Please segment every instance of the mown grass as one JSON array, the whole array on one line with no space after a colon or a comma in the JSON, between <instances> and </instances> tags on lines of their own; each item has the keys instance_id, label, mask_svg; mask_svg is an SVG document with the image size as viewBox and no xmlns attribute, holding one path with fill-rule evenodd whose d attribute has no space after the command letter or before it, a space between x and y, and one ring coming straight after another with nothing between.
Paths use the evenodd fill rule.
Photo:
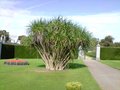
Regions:
<instances>
[{"instance_id":1,"label":"mown grass","mask_svg":"<svg viewBox=\"0 0 120 90\"><path fill-rule=\"evenodd\" d=\"M96 56L96 52L94 51L90 51L92 52L87 52L86 54L87 56L95 58Z\"/></svg>"},{"instance_id":2,"label":"mown grass","mask_svg":"<svg viewBox=\"0 0 120 90\"><path fill-rule=\"evenodd\" d=\"M110 66L111 67L118 69L120 69L120 60L101 60L101 62L105 64Z\"/></svg>"},{"instance_id":3,"label":"mown grass","mask_svg":"<svg viewBox=\"0 0 120 90\"><path fill-rule=\"evenodd\" d=\"M65 90L65 85L67 82L76 81L80 82L82 85L82 90L100 90L99 86L93 78L88 70L88 68L84 65L82 61L76 59L74 63L69 65L70 69L67 69L63 71L48 71L44 69L44 63L43 65L42 60L34 59L28 59L30 65L24 66L16 66L4 65L4 61L2 60L0 60L0 90Z\"/></svg>"}]
</instances>

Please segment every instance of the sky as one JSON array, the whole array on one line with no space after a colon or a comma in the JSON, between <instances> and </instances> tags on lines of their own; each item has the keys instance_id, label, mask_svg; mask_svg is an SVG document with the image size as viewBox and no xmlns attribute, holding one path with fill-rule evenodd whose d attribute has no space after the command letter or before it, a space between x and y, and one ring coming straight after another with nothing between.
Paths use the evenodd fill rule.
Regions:
<instances>
[{"instance_id":1,"label":"sky","mask_svg":"<svg viewBox=\"0 0 120 90\"><path fill-rule=\"evenodd\" d=\"M75 23L83 27L86 27L87 30L92 33L93 36L100 39L103 39L105 36L110 35L114 37L114 41L119 42L120 42L120 0L0 0L0 30L5 30L9 32L12 39L17 39L17 36L22 35L27 35L27 26L34 20L42 18L48 19L59 16L62 16Z\"/></svg>"}]
</instances>

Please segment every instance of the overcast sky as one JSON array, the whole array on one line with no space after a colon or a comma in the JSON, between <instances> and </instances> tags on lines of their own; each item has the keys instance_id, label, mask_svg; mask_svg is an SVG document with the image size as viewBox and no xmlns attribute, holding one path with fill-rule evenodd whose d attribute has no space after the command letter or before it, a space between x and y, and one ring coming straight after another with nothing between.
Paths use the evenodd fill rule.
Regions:
<instances>
[{"instance_id":1,"label":"overcast sky","mask_svg":"<svg viewBox=\"0 0 120 90\"><path fill-rule=\"evenodd\" d=\"M34 19L44 18L48 19L53 17L62 16L73 21L73 22L83 26L87 28L87 30L91 32L96 38L100 38L101 39L108 35L111 35L116 39L114 40L120 42L120 0L0 0L0 30L3 29L8 31L12 37L13 38L15 38L20 35L26 35L27 33L26 34L27 27L31 21L36 20Z\"/></svg>"}]
</instances>

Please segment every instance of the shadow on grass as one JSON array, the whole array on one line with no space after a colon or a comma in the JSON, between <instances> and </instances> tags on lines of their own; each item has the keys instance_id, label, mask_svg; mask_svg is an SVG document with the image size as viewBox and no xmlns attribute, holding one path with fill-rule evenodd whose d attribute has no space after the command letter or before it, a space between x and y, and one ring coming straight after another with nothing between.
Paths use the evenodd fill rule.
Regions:
<instances>
[{"instance_id":1,"label":"shadow on grass","mask_svg":"<svg viewBox=\"0 0 120 90\"><path fill-rule=\"evenodd\" d=\"M45 65L39 65L36 67L45 67Z\"/></svg>"},{"instance_id":2,"label":"shadow on grass","mask_svg":"<svg viewBox=\"0 0 120 90\"><path fill-rule=\"evenodd\" d=\"M83 64L73 63L69 63L67 67L70 69L74 69L83 68L87 66Z\"/></svg>"},{"instance_id":3,"label":"shadow on grass","mask_svg":"<svg viewBox=\"0 0 120 90\"><path fill-rule=\"evenodd\" d=\"M70 69L74 69L86 67L84 64L73 63L69 63L66 68ZM36 67L45 67L45 65L39 65Z\"/></svg>"}]
</instances>

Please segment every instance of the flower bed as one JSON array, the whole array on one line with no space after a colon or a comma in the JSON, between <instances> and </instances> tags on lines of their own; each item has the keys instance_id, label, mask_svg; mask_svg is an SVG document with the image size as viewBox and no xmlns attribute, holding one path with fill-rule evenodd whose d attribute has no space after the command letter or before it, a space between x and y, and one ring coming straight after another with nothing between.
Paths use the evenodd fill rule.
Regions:
<instances>
[{"instance_id":1,"label":"flower bed","mask_svg":"<svg viewBox=\"0 0 120 90\"><path fill-rule=\"evenodd\" d=\"M7 60L3 63L5 64L10 65L29 65L28 61L24 60L19 60L15 59L17 60Z\"/></svg>"}]
</instances>

